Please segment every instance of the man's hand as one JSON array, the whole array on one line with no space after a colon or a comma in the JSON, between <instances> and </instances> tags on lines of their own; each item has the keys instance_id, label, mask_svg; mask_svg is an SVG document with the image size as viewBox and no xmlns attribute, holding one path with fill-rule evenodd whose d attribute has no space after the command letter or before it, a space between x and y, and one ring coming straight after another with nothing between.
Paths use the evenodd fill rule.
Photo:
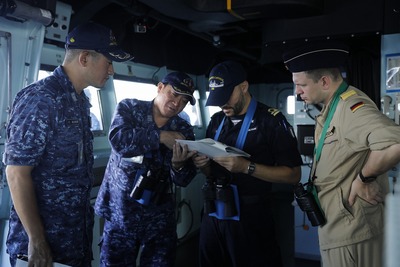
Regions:
<instances>
[{"instance_id":1,"label":"man's hand","mask_svg":"<svg viewBox=\"0 0 400 267\"><path fill-rule=\"evenodd\" d=\"M350 206L353 206L355 202L357 196L361 198L366 201L372 205L376 205L379 203L383 202L383 196L380 190L380 185L375 181L368 183L363 183L359 177L357 175L357 177L352 183L350 194L348 200Z\"/></svg>"},{"instance_id":2,"label":"man's hand","mask_svg":"<svg viewBox=\"0 0 400 267\"><path fill-rule=\"evenodd\" d=\"M249 164L249 161L242 157L215 157L213 160L217 163L225 168L229 171L233 173L247 173L247 169Z\"/></svg>"},{"instance_id":3,"label":"man's hand","mask_svg":"<svg viewBox=\"0 0 400 267\"><path fill-rule=\"evenodd\" d=\"M176 139L180 139L182 140L186 139L184 135L179 132L173 131L161 131L160 134L160 143L164 144L166 146L170 149L173 149L174 144L176 143Z\"/></svg>"},{"instance_id":4,"label":"man's hand","mask_svg":"<svg viewBox=\"0 0 400 267\"><path fill-rule=\"evenodd\" d=\"M189 152L188 147L186 144L182 146L182 145L176 142L175 143L173 146L173 156L171 160L172 166L175 170L177 170L183 167L186 161L194 155L196 154L196 151L190 151Z\"/></svg>"},{"instance_id":5,"label":"man's hand","mask_svg":"<svg viewBox=\"0 0 400 267\"><path fill-rule=\"evenodd\" d=\"M201 169L207 166L209 166L210 162L211 159L205 155L204 154L200 154L196 153L192 159L196 167Z\"/></svg>"},{"instance_id":6,"label":"man's hand","mask_svg":"<svg viewBox=\"0 0 400 267\"><path fill-rule=\"evenodd\" d=\"M29 241L28 250L28 266L48 267L52 267L53 265L52 256L50 248L48 244L45 240L41 239L39 240L31 240Z\"/></svg>"},{"instance_id":7,"label":"man's hand","mask_svg":"<svg viewBox=\"0 0 400 267\"><path fill-rule=\"evenodd\" d=\"M192 158L193 161L195 166L201 170L206 176L209 176L211 174L211 170L210 166L211 162L209 157L203 154L196 153Z\"/></svg>"}]
</instances>

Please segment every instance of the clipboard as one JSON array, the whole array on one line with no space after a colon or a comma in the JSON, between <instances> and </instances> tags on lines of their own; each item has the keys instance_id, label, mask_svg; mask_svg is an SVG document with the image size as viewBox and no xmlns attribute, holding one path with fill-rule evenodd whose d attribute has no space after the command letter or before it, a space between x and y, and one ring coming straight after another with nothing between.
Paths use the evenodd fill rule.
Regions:
<instances>
[{"instance_id":1,"label":"clipboard","mask_svg":"<svg viewBox=\"0 0 400 267\"><path fill-rule=\"evenodd\" d=\"M194 150L211 158L218 157L227 157L238 156L249 157L251 155L235 147L226 145L218 141L216 141L210 138L206 138L199 140L194 141L192 140L184 140L176 139L176 141L182 145L187 144L190 151Z\"/></svg>"}]
</instances>

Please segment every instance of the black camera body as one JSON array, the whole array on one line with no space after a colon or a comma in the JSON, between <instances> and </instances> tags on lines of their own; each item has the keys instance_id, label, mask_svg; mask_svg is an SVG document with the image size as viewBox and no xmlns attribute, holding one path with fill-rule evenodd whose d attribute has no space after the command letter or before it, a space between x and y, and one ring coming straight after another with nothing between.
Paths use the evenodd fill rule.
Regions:
<instances>
[{"instance_id":1,"label":"black camera body","mask_svg":"<svg viewBox=\"0 0 400 267\"><path fill-rule=\"evenodd\" d=\"M162 169L158 169L155 175L155 180L156 178L157 182L153 190L154 193L152 197L152 202L157 205L162 204L165 196L165 195L168 191L170 183L169 182L169 178L170 176L169 171Z\"/></svg>"},{"instance_id":2,"label":"black camera body","mask_svg":"<svg viewBox=\"0 0 400 267\"><path fill-rule=\"evenodd\" d=\"M310 190L306 190L302 184L300 183L299 183L294 186L294 192L295 198L301 210L305 212L306 213L308 218L312 225L313 226L320 226L325 224L326 223L326 219L312 192Z\"/></svg>"},{"instance_id":3,"label":"black camera body","mask_svg":"<svg viewBox=\"0 0 400 267\"><path fill-rule=\"evenodd\" d=\"M141 199L145 190L153 191L154 187L157 182L151 175L151 173L149 170L146 174L138 171L137 176L135 180L135 184L133 189L130 195L133 198L137 200Z\"/></svg>"},{"instance_id":4,"label":"black camera body","mask_svg":"<svg viewBox=\"0 0 400 267\"><path fill-rule=\"evenodd\" d=\"M143 205L147 205L151 202L157 205L161 204L162 198L168 189L169 181L169 172L163 170L163 169L159 169L153 172L149 170L145 175L145 171L138 171L136 175L135 184L133 189L129 195Z\"/></svg>"}]
</instances>

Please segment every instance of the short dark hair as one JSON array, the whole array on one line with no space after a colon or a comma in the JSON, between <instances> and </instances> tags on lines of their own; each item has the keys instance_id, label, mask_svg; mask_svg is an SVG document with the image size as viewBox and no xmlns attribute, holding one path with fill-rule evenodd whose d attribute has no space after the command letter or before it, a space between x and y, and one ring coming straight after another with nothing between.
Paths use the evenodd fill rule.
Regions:
<instances>
[{"instance_id":1,"label":"short dark hair","mask_svg":"<svg viewBox=\"0 0 400 267\"><path fill-rule=\"evenodd\" d=\"M306 75L310 78L315 82L318 82L321 78L323 76L330 76L334 81L338 81L342 76L341 72L339 68L320 68L318 69L317 69L305 71Z\"/></svg>"}]
</instances>

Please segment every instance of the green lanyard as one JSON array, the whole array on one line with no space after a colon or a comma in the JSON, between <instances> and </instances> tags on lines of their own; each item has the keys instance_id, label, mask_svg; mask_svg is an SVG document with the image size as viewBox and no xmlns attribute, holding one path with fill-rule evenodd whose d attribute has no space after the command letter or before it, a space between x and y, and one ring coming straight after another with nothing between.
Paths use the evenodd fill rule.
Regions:
<instances>
[{"instance_id":1,"label":"green lanyard","mask_svg":"<svg viewBox=\"0 0 400 267\"><path fill-rule=\"evenodd\" d=\"M319 137L318 147L314 149L315 158L313 175L310 174L307 190L312 193L323 215L324 215L324 213L321 207L319 200L317 191L315 186L314 185L313 180L315 176L316 166L320 158L323 146L327 131L328 128L335 112L340 98L340 95L347 90L348 86L346 82L344 81L343 81L336 92L335 93L333 97L332 103L329 110L327 118L324 124L323 130L322 130L320 138Z\"/></svg>"},{"instance_id":2,"label":"green lanyard","mask_svg":"<svg viewBox=\"0 0 400 267\"><path fill-rule=\"evenodd\" d=\"M335 93L329 111L327 118L324 124L323 130L322 130L320 138L319 137L318 147L314 149L314 151L316 162L318 162L320 158L324 142L324 140L326 136L327 130L329 126L337 107L340 97L341 94L346 91L348 87L347 82L343 81L336 92Z\"/></svg>"}]
</instances>

